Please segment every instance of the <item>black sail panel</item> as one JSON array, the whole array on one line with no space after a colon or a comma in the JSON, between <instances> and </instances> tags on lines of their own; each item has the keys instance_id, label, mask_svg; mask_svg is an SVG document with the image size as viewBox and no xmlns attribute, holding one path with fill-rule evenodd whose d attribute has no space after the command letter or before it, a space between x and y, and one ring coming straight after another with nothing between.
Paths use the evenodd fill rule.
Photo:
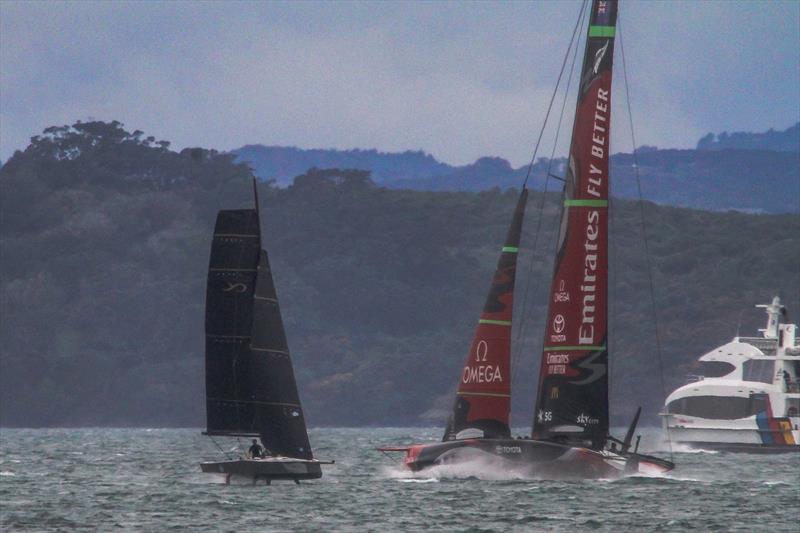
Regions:
<instances>
[{"instance_id":1,"label":"black sail panel","mask_svg":"<svg viewBox=\"0 0 800 533\"><path fill-rule=\"evenodd\" d=\"M242 402L252 395L251 382L248 373L253 315L253 300L260 248L260 235L257 211L252 209L244 210L225 210L218 213L212 244L207 282L205 331L206 335L206 391L207 433L212 434L243 434L258 435L258 429L252 407Z\"/></svg>"},{"instance_id":2,"label":"black sail panel","mask_svg":"<svg viewBox=\"0 0 800 533\"><path fill-rule=\"evenodd\" d=\"M313 458L300 401L273 279L266 250L261 250L253 308L254 317L250 350L252 355L250 374L252 379L252 399L262 440L267 448L274 454L309 459Z\"/></svg>"}]
</instances>

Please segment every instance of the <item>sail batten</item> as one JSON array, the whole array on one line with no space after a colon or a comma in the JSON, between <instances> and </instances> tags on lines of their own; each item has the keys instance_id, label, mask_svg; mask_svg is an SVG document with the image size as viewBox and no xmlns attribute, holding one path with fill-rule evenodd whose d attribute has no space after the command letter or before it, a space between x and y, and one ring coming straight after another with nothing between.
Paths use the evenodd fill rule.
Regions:
<instances>
[{"instance_id":1,"label":"sail batten","mask_svg":"<svg viewBox=\"0 0 800 533\"><path fill-rule=\"evenodd\" d=\"M476 396L495 397L510 398L511 396L510 394L498 393L493 393L471 392L457 392L456 394L459 396Z\"/></svg>"},{"instance_id":2,"label":"sail batten","mask_svg":"<svg viewBox=\"0 0 800 533\"><path fill-rule=\"evenodd\" d=\"M549 294L548 310L532 436L537 439L565 440L596 449L602 448L607 436L609 420L608 381L608 229L609 155L612 68L617 8L616 0L596 0L592 5L565 182L565 193L554 273Z\"/></svg>"},{"instance_id":3,"label":"sail batten","mask_svg":"<svg viewBox=\"0 0 800 533\"><path fill-rule=\"evenodd\" d=\"M472 341L460 378L452 414L449 419L443 440L453 440L468 435L472 437L478 435L491 438L506 437L510 435L509 420L511 387L510 362L510 353L513 300L518 250L528 191L523 187L498 261L489 292Z\"/></svg>"},{"instance_id":4,"label":"sail batten","mask_svg":"<svg viewBox=\"0 0 800 533\"><path fill-rule=\"evenodd\" d=\"M232 403L247 404L272 405L286 406L293 407L300 407L299 403L272 402L248 400L234 400L222 398L208 398L215 401Z\"/></svg>"}]
</instances>

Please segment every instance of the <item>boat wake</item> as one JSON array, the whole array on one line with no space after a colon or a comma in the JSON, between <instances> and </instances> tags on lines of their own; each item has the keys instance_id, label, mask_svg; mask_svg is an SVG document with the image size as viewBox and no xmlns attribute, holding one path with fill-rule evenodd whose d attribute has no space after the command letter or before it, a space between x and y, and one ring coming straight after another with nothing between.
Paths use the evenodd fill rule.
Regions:
<instances>
[{"instance_id":1,"label":"boat wake","mask_svg":"<svg viewBox=\"0 0 800 533\"><path fill-rule=\"evenodd\" d=\"M394 467L387 466L382 469L381 477L394 480L402 483L436 483L449 480L513 481L590 481L608 483L646 481L644 482L675 481L705 482L701 479L689 478L659 471L641 472L612 478L578 479L568 476L561 478L555 478L551 476L542 477L528 471L511 469L506 466L499 467L491 461L473 460L465 463L433 466L422 471L414 472L400 466Z\"/></svg>"},{"instance_id":2,"label":"boat wake","mask_svg":"<svg viewBox=\"0 0 800 533\"><path fill-rule=\"evenodd\" d=\"M787 486L791 487L792 485L790 483L783 481L765 481L761 483L767 486L778 486L780 485Z\"/></svg>"},{"instance_id":3,"label":"boat wake","mask_svg":"<svg viewBox=\"0 0 800 533\"><path fill-rule=\"evenodd\" d=\"M403 483L438 483L440 480L437 478L411 478L397 477L396 480Z\"/></svg>"},{"instance_id":4,"label":"boat wake","mask_svg":"<svg viewBox=\"0 0 800 533\"><path fill-rule=\"evenodd\" d=\"M672 449L672 453L693 454L718 454L720 451L693 447L686 444L681 443L679 444L673 444Z\"/></svg>"},{"instance_id":5,"label":"boat wake","mask_svg":"<svg viewBox=\"0 0 800 533\"><path fill-rule=\"evenodd\" d=\"M528 479L536 479L528 473L511 468L506 464L500 464L495 460L480 457L461 462L457 464L447 464L437 465L426 468L422 471L414 472L401 466L393 467L384 467L383 474L386 478L408 483L429 483L449 479L474 479L490 481L504 481Z\"/></svg>"},{"instance_id":6,"label":"boat wake","mask_svg":"<svg viewBox=\"0 0 800 533\"><path fill-rule=\"evenodd\" d=\"M699 483L703 484L710 483L710 480L693 477L678 475L674 472L641 472L633 474L626 474L616 478L603 478L598 481L614 484L633 484L652 485L692 483Z\"/></svg>"}]
</instances>

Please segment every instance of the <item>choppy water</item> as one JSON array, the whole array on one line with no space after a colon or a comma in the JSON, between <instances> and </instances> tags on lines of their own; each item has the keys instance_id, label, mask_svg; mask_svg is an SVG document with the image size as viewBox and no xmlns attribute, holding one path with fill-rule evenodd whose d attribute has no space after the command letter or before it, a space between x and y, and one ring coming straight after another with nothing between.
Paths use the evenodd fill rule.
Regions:
<instances>
[{"instance_id":1,"label":"choppy water","mask_svg":"<svg viewBox=\"0 0 800 533\"><path fill-rule=\"evenodd\" d=\"M675 453L678 469L667 477L585 481L544 481L502 476L476 465L463 468L448 467L411 477L373 449L379 445L437 440L440 429L316 429L310 435L318 458L336 458L337 464L326 468L324 478L297 486L290 482L275 482L269 487L241 482L226 487L217 476L199 473L198 462L221 457L209 439L190 429L116 429L0 430L0 524L4 530L56 530L79 529L273 531L561 531L590 530L613 531L797 531L800 518L800 454L766 456L719 453Z\"/></svg>"}]
</instances>

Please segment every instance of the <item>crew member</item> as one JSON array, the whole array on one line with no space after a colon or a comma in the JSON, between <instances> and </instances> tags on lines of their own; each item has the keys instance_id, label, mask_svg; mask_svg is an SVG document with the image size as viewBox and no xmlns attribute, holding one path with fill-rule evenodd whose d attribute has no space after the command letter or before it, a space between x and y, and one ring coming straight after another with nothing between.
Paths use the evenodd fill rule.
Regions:
<instances>
[{"instance_id":1,"label":"crew member","mask_svg":"<svg viewBox=\"0 0 800 533\"><path fill-rule=\"evenodd\" d=\"M252 444L248 451L249 457L252 459L263 458L263 449L261 445L259 445L257 439L253 439Z\"/></svg>"}]
</instances>

